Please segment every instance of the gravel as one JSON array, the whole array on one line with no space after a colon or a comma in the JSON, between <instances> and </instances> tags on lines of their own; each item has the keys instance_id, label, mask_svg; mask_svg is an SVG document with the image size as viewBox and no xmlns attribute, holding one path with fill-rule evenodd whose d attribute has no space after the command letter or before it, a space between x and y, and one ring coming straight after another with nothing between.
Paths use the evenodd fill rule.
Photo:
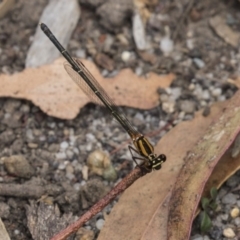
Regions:
<instances>
[{"instance_id":1,"label":"gravel","mask_svg":"<svg viewBox=\"0 0 240 240\"><path fill-rule=\"evenodd\" d=\"M239 75L239 64L240 56L238 50L228 45L209 29L209 24L205 20L211 12L225 12L227 21L233 29L239 29L239 15L237 9L230 9L222 1L197 1L193 8L201 11L202 17L197 21L193 20L191 14L187 14L189 19L180 25L182 12L177 6L184 5L181 1L173 8L166 2L152 9L153 13L148 23L139 22L139 15L132 19L135 26L140 26L140 31L130 25L121 23L129 17L129 12L119 17L118 22L110 22L106 13L107 8L102 5L100 10L93 11L103 3L84 9L84 13L74 32L69 44L68 48L72 55L91 59L97 63L103 76L108 77L127 67L132 69L136 74L144 76L148 72L152 71L158 74L174 73L177 77L168 89L158 89L160 104L157 108L146 111L126 108L122 109L133 123L138 127L141 132L147 133L166 125L174 113L176 117L175 124L194 117L194 112L202 109L206 110L204 114L208 114L213 103L231 98L237 89L233 80ZM63 202L58 202L62 210L67 209L71 205L65 201L71 194L67 191L71 188L75 197L86 185L90 189L89 182L94 178L87 172L86 159L92 151L101 148L110 152L127 140L127 136L118 125L102 107L90 104L83 108L77 118L71 121L66 121L52 118L41 112L38 108L25 100L7 99L0 99L0 143L1 149L0 158L23 154L26 161L34 168L36 176L49 183L55 182L60 185L65 185L66 195ZM26 2L22 0L17 2L12 12L9 16L0 20L0 26L2 30L0 36L0 73L12 74L24 70L26 56L39 20L39 16L32 16L31 25L24 17L25 6ZM213 226L205 235L200 233L198 219L194 221L191 239L239 239L238 230L240 223L239 211L240 205L239 190L234 189L239 185L240 175L239 171L229 179L219 191L217 201L220 210L211 214ZM31 239L31 235L28 231L26 226L25 205L29 203L25 199L1 197L0 212L2 217L12 239ZM118 173L118 181L126 175L132 168L132 162L124 167L121 159L125 157L129 159L130 155L127 149L121 149L114 156L113 167L122 169ZM93 231L96 236L104 224L104 220L103 216L89 220L86 228ZM0 162L1 182L15 182L16 177L8 177L8 171ZM103 64L96 59L98 52L112 63L113 70L105 69ZM48 2L41 0L38 6L32 6L32 12L36 7L40 13ZM138 49L147 49L146 53L153 55L150 62ZM159 135L153 136L151 140L154 144L167 132L163 131ZM71 214L80 215L86 210L82 208L77 209L73 208ZM78 206L80 200L73 198L71 206ZM100 15L99 19L104 19L103 24L96 19L96 11ZM106 213L110 212L114 202L107 207ZM105 182L110 189L115 182ZM16 179L24 183L24 176ZM132 6L128 5L126 10L131 10ZM101 187L105 191L104 183ZM13 230L12 223L16 224ZM9 217L10 221L4 219Z\"/></svg>"}]
</instances>

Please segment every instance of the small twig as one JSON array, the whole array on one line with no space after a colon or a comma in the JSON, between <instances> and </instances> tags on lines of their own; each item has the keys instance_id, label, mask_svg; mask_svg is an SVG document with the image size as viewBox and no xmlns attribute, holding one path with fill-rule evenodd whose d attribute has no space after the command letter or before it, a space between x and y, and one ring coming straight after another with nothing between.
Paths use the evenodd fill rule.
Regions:
<instances>
[{"instance_id":1,"label":"small twig","mask_svg":"<svg viewBox=\"0 0 240 240\"><path fill-rule=\"evenodd\" d=\"M181 29L183 26L183 24L189 13L193 7L193 6L195 2L194 0L190 0L187 4L186 8L181 17L178 21L177 28L174 32L172 36L172 39L175 41L178 36L178 33L179 35ZM181 31L184 32L186 31Z\"/></svg>"},{"instance_id":2,"label":"small twig","mask_svg":"<svg viewBox=\"0 0 240 240\"><path fill-rule=\"evenodd\" d=\"M28 183L23 184L5 183L1 183L0 186L0 196L7 196L25 198L32 198L37 199L46 194L49 195L55 196L60 194L63 190L63 188L54 184L50 184L45 186L33 184L26 184Z\"/></svg>"},{"instance_id":3,"label":"small twig","mask_svg":"<svg viewBox=\"0 0 240 240\"><path fill-rule=\"evenodd\" d=\"M74 223L70 225L66 228L51 238L51 240L63 240L65 239L73 233L74 233L85 223L104 208L121 193L131 185L139 178L143 176L148 173L145 169L141 169L137 167L131 172L120 182L104 197L98 202L94 205L84 214Z\"/></svg>"}]
</instances>

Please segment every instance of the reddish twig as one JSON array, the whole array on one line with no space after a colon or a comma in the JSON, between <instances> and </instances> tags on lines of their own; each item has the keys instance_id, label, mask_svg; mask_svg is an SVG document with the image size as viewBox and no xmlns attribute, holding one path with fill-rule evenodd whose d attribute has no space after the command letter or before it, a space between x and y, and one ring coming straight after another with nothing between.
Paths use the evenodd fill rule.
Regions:
<instances>
[{"instance_id":1,"label":"reddish twig","mask_svg":"<svg viewBox=\"0 0 240 240\"><path fill-rule=\"evenodd\" d=\"M143 176L148 173L147 170L137 167L131 172L120 182L104 197L98 202L94 205L84 214L74 223L70 225L66 228L54 236L51 240L63 240L65 239L73 233L74 233L85 223L104 208L121 193L131 185L139 178Z\"/></svg>"}]
</instances>

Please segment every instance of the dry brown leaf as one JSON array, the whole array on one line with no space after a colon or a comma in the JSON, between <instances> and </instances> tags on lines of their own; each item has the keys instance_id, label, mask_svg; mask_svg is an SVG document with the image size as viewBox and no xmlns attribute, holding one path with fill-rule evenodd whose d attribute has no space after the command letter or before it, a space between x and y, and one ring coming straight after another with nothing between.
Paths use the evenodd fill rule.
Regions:
<instances>
[{"instance_id":1,"label":"dry brown leaf","mask_svg":"<svg viewBox=\"0 0 240 240\"><path fill-rule=\"evenodd\" d=\"M182 238L182 234L189 233L192 219L193 219L195 210L201 195L204 185L207 180L207 175L210 175L217 161L213 160L203 164L201 158L198 162L194 159L183 166L185 157L189 151L194 151L198 143L202 143L201 139L210 131L213 122L217 123L221 116L231 115L236 120L240 108L236 107L234 111L228 110L230 105L240 103L240 94L238 91L235 96L230 100L223 103L215 104L211 109L211 114L205 118L198 112L192 121L181 123L173 129L160 141L156 147L156 152L161 152L166 154L168 158L164 164L162 170L154 172L144 177L135 183L123 193L117 205L115 205L102 230L98 239L108 239L109 235L113 240L122 239L177 239L189 239L186 235ZM232 131L231 137L225 140L225 145L219 151L218 160L221 154L228 148L237 132L236 126ZM189 173L188 169L192 167L195 163L195 167L188 176L192 181L188 185L186 181L181 182L181 178L184 180L185 171ZM172 193L175 183L185 183L180 188L176 188L175 192ZM202 174L202 178L195 179L194 175L198 172ZM169 206L171 209L171 218L169 218ZM205 153L212 152L208 149L204 149ZM169 199L171 195L171 205L169 205ZM191 191L193 186L196 192ZM181 171L180 179L177 177ZM172 236L167 238L167 234Z\"/></svg>"},{"instance_id":2,"label":"dry brown leaf","mask_svg":"<svg viewBox=\"0 0 240 240\"><path fill-rule=\"evenodd\" d=\"M202 197L210 198L210 191L212 187L219 189L224 183L226 181L240 169L240 155L235 158L234 159L231 155L231 151L227 151L220 160L214 169L204 188L204 190L202 194ZM199 206L196 212L195 213L195 217L199 214L201 210Z\"/></svg>"},{"instance_id":3,"label":"dry brown leaf","mask_svg":"<svg viewBox=\"0 0 240 240\"><path fill-rule=\"evenodd\" d=\"M79 109L89 102L91 101L72 80L66 72L63 66L63 59L58 59L53 64L40 67L41 68L29 68L20 73L12 75L0 75L0 97L10 97L30 100L37 106L41 108L48 115L64 119L73 119L79 113ZM135 74L129 69L124 69L115 77L106 79L102 77L96 66L92 62L85 60L81 60L106 91L113 99L117 105L126 106L143 109L148 109L158 106L159 102L159 97L156 90L160 87L163 88L168 87L174 79L174 75L170 74L165 76L160 76L153 73L149 74L148 78L140 77Z\"/></svg>"},{"instance_id":4,"label":"dry brown leaf","mask_svg":"<svg viewBox=\"0 0 240 240\"><path fill-rule=\"evenodd\" d=\"M235 96L225 104L220 113L215 118L208 128L203 137L199 140L194 148L190 149L185 159L185 163L178 177L174 187L170 204L168 227L168 239L173 239L186 240L190 235L190 231L192 222L205 185L211 174L214 168L223 155L227 151L239 132L240 112L239 101L240 103L240 95L238 91Z\"/></svg>"},{"instance_id":5,"label":"dry brown leaf","mask_svg":"<svg viewBox=\"0 0 240 240\"><path fill-rule=\"evenodd\" d=\"M219 15L212 17L209 22L210 24L210 25L219 37L221 38L227 43L231 45L236 48L237 48L239 44L240 36L239 32L235 31L232 30L226 23L226 21L223 16L219 16Z\"/></svg>"},{"instance_id":6,"label":"dry brown leaf","mask_svg":"<svg viewBox=\"0 0 240 240\"><path fill-rule=\"evenodd\" d=\"M215 167L213 172L205 186L204 191L202 195L205 197L210 197L210 191L212 187L216 187L218 190L223 184L223 183L233 175L240 169L240 154L238 157L234 158L231 156L231 151L227 151Z\"/></svg>"}]
</instances>

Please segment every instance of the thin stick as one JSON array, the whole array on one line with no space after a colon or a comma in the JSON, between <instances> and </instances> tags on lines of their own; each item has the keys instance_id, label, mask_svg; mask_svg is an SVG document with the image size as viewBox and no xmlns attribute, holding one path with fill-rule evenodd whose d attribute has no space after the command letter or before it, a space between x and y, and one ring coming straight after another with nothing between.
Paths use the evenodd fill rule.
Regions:
<instances>
[{"instance_id":1,"label":"thin stick","mask_svg":"<svg viewBox=\"0 0 240 240\"><path fill-rule=\"evenodd\" d=\"M70 225L66 228L51 238L51 240L63 240L65 239L73 233L74 233L90 219L99 212L103 210L104 206L105 207L112 201L121 193L131 185L139 178L143 176L148 173L145 169L146 168L141 168L137 167L131 172L120 182L104 197L98 202L94 205L84 214L74 223Z\"/></svg>"}]
</instances>

